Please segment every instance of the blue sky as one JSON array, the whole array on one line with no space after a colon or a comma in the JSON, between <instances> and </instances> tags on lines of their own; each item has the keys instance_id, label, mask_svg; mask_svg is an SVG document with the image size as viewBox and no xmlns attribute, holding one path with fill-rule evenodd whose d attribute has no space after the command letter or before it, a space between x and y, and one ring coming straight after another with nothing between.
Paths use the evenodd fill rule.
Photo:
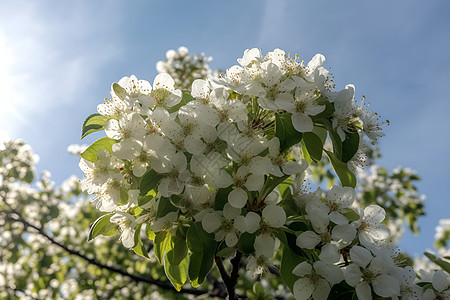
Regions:
<instances>
[{"instance_id":1,"label":"blue sky","mask_svg":"<svg viewBox=\"0 0 450 300\"><path fill-rule=\"evenodd\" d=\"M212 67L224 69L233 65L246 48L259 47L265 52L278 48L297 54L307 61L316 53L323 53L327 59L326 65L331 67L338 89L349 83L355 84L358 98L364 95L370 100L372 109L391 121L380 144L383 156L379 163L391 169L399 165L417 170L422 179L419 185L420 192L427 195L426 210L428 216L420 219L421 235L407 234L399 246L413 255L431 247L435 228L440 218L450 218L450 201L446 187L450 178L448 170L450 166L450 135L447 129L450 107L448 87L450 83L450 2L413 0L343 1L322 0L314 1L277 0L217 1L0 1L0 3L0 138L23 138L41 158L38 170L49 169L57 183L72 174L81 175L77 160L66 153L67 145L80 142L80 129L83 121L109 93L110 83L132 74L151 81L156 74L155 63L164 57L166 50L184 45L194 53L204 52L213 57Z\"/></svg>"}]
</instances>

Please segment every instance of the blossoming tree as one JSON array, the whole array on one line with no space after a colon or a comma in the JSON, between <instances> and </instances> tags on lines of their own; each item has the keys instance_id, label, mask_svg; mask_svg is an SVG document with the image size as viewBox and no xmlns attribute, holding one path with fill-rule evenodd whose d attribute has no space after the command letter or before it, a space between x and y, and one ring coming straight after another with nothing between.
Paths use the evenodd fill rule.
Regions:
<instances>
[{"instance_id":1,"label":"blossoming tree","mask_svg":"<svg viewBox=\"0 0 450 300\"><path fill-rule=\"evenodd\" d=\"M246 50L243 57L223 75L194 80L190 92L178 89L169 73L160 73L151 84L134 76L123 78L112 86L110 99L98 106L98 113L88 117L83 128L83 135L104 129L106 136L95 142L81 154L80 166L85 173L83 189L96 195L94 202L97 208L106 213L92 225L89 239L117 230L124 246L145 257L148 240L154 244L154 254L163 265L167 276L178 291L188 281L195 287L201 285L215 263L226 286L230 300L239 298L235 290L242 263L250 273L259 274L274 264L274 255L280 254L279 272L296 299L320 299L354 290L359 299L370 299L374 296L395 297L413 290L402 279L412 271L406 268L390 241L390 229L383 223L386 213L379 205L355 206L357 181L354 167L360 165L366 139L373 141L384 135L378 115L370 110L364 102L356 103L353 84L336 91L329 72L323 67L325 58L318 54L306 65L295 56L291 58L278 48L264 56L257 48ZM305 174L310 165L319 162L325 154L340 182L327 190L304 191ZM230 257L231 273L227 271L222 262ZM428 288L424 294L433 293Z\"/></svg>"},{"instance_id":2,"label":"blossoming tree","mask_svg":"<svg viewBox=\"0 0 450 300\"><path fill-rule=\"evenodd\" d=\"M323 67L325 58L318 53L306 64L296 55L292 57L279 49L264 55L256 48L245 51L242 58L222 75L212 73L204 56L191 56L185 47L167 52L167 61L158 63L158 74L152 83L129 76L112 84L110 99L98 105L98 112L88 117L83 124L82 137L102 130L105 135L80 152L80 167L86 175L79 185L73 183L71 188L51 193L49 207L59 207L47 220L27 220L28 215L11 186L18 180L31 183L30 163L15 171L3 161L5 187L2 216L9 221L51 243L55 253L66 252L107 272L121 274L105 284L103 298L121 289L124 297L149 297L155 288L170 290L170 286L160 278L163 271L175 289L185 295L207 294L212 297L267 299L293 297L297 299L371 299L375 298L442 299L449 296L447 273L450 269L447 261L430 253L426 254L441 270L434 272L415 272L406 256L397 252L394 242L400 238L403 221L416 233L418 216L423 214L423 200L412 183L420 178L408 168L389 171L372 163L377 156L374 144L382 135L383 121L362 101L357 103L353 84L336 91L331 74ZM68 213L62 206L75 205L69 200L72 194L82 195L81 190L94 195L92 202L97 211L78 203L92 217L87 239L94 242L83 249L86 253L107 255L104 263L51 238L52 234L75 238L83 228L66 227L71 233L60 233L61 223L53 221ZM85 274L82 267L71 266L72 280L83 279L85 288L69 289L68 266L60 268L51 296L75 297L84 289L96 292L94 274ZM103 248L105 235L119 241L126 250L120 251L116 242L109 240ZM441 232L437 242L444 247L447 234ZM51 285L51 277L40 283L39 276L34 285ZM32 242L23 236L23 245L12 249L8 254ZM26 294L21 286L13 294L33 295L34 290ZM39 187L44 190L49 184L45 177ZM145 287L129 283L131 281L150 284ZM65 283L62 294L56 286ZM369 173L361 168L371 164ZM45 206L36 205L38 210L45 210ZM61 218L74 219L75 214Z\"/></svg>"}]
</instances>

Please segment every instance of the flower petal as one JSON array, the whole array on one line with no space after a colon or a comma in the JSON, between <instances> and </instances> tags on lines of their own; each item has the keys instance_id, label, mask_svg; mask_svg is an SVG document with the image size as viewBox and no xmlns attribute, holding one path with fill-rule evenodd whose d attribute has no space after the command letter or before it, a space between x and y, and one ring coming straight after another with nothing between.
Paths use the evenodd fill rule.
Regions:
<instances>
[{"instance_id":1,"label":"flower petal","mask_svg":"<svg viewBox=\"0 0 450 300\"><path fill-rule=\"evenodd\" d=\"M261 218L257 213L253 212L248 212L246 216L245 217L246 225L246 229L248 233L253 233L257 231L260 227L260 222Z\"/></svg>"},{"instance_id":2,"label":"flower petal","mask_svg":"<svg viewBox=\"0 0 450 300\"><path fill-rule=\"evenodd\" d=\"M298 236L296 240L296 243L300 248L313 249L320 243L321 239L319 235L312 231L305 231Z\"/></svg>"},{"instance_id":3,"label":"flower petal","mask_svg":"<svg viewBox=\"0 0 450 300\"><path fill-rule=\"evenodd\" d=\"M369 263L370 263L373 258L373 257L369 250L360 246L353 246L350 250L350 257L353 262L354 263L360 267L366 268Z\"/></svg>"},{"instance_id":4,"label":"flower petal","mask_svg":"<svg viewBox=\"0 0 450 300\"><path fill-rule=\"evenodd\" d=\"M311 295L315 288L315 286L309 278L301 278L295 282L293 288L293 293L296 300L304 300L309 299Z\"/></svg>"},{"instance_id":5,"label":"flower petal","mask_svg":"<svg viewBox=\"0 0 450 300\"><path fill-rule=\"evenodd\" d=\"M301 112L296 112L294 113L293 113L291 118L293 127L299 132L311 132L313 129L313 122L311 118L307 115Z\"/></svg>"},{"instance_id":6,"label":"flower petal","mask_svg":"<svg viewBox=\"0 0 450 300\"><path fill-rule=\"evenodd\" d=\"M209 213L204 216L203 217L202 222L202 226L205 231L209 233L211 233L213 232L220 227L222 223L222 219L221 218L218 214L214 213Z\"/></svg>"},{"instance_id":7,"label":"flower petal","mask_svg":"<svg viewBox=\"0 0 450 300\"><path fill-rule=\"evenodd\" d=\"M448 288L447 275L441 270L437 270L433 275L432 280L432 284L435 289L439 292L441 292L446 289Z\"/></svg>"},{"instance_id":8,"label":"flower petal","mask_svg":"<svg viewBox=\"0 0 450 300\"><path fill-rule=\"evenodd\" d=\"M382 274L378 276L373 280L372 281L372 285L374 290L376 294L380 296L385 297L399 296L400 294L400 285L397 279L389 275L385 274Z\"/></svg>"},{"instance_id":9,"label":"flower petal","mask_svg":"<svg viewBox=\"0 0 450 300\"><path fill-rule=\"evenodd\" d=\"M366 282L364 281L362 282L356 286L356 292L359 300L371 300L373 299L371 290L369 284Z\"/></svg>"},{"instance_id":10,"label":"flower petal","mask_svg":"<svg viewBox=\"0 0 450 300\"><path fill-rule=\"evenodd\" d=\"M364 210L364 218L366 222L371 223L380 223L384 220L385 216L385 210L381 207L377 205L368 205Z\"/></svg>"},{"instance_id":11,"label":"flower petal","mask_svg":"<svg viewBox=\"0 0 450 300\"><path fill-rule=\"evenodd\" d=\"M337 246L329 243L327 243L321 248L321 252L319 256L319 259L324 262L331 264L339 262L340 258L340 254L339 254Z\"/></svg>"},{"instance_id":12,"label":"flower petal","mask_svg":"<svg viewBox=\"0 0 450 300\"><path fill-rule=\"evenodd\" d=\"M295 275L303 277L309 274L311 274L312 268L311 264L307 263L309 262L304 261L296 266L293 270L292 273Z\"/></svg>"},{"instance_id":13,"label":"flower petal","mask_svg":"<svg viewBox=\"0 0 450 300\"><path fill-rule=\"evenodd\" d=\"M229 193L228 198L228 203L232 206L236 208L241 208L245 206L247 202L248 197L246 192L241 188L236 188Z\"/></svg>"},{"instance_id":14,"label":"flower petal","mask_svg":"<svg viewBox=\"0 0 450 300\"><path fill-rule=\"evenodd\" d=\"M359 266L358 266L355 264L351 264L344 269L344 276L345 280L349 285L354 287L357 286L361 279L363 275L360 270Z\"/></svg>"},{"instance_id":15,"label":"flower petal","mask_svg":"<svg viewBox=\"0 0 450 300\"><path fill-rule=\"evenodd\" d=\"M262 217L265 223L274 228L279 228L285 224L286 220L286 214L283 208L279 206L273 205L268 205L263 209L262 213Z\"/></svg>"},{"instance_id":16,"label":"flower petal","mask_svg":"<svg viewBox=\"0 0 450 300\"><path fill-rule=\"evenodd\" d=\"M339 266L327 264L321 261L318 261L314 263L314 268L317 274L321 275L324 278L332 285L334 285L342 281L343 279L343 274L342 270Z\"/></svg>"}]
</instances>

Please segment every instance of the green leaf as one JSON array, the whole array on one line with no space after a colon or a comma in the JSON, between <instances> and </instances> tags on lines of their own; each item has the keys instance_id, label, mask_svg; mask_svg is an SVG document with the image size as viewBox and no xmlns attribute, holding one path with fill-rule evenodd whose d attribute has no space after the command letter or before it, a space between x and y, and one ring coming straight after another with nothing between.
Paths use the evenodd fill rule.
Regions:
<instances>
[{"instance_id":1,"label":"green leaf","mask_svg":"<svg viewBox=\"0 0 450 300\"><path fill-rule=\"evenodd\" d=\"M255 282L253 285L252 290L255 295L257 298L258 299L262 296L264 296L265 292L263 287L260 282Z\"/></svg>"},{"instance_id":2,"label":"green leaf","mask_svg":"<svg viewBox=\"0 0 450 300\"><path fill-rule=\"evenodd\" d=\"M279 206L283 208L288 216L296 216L300 215L300 208L295 201L290 191L291 190L287 190L282 194L282 198L280 202Z\"/></svg>"},{"instance_id":3,"label":"green leaf","mask_svg":"<svg viewBox=\"0 0 450 300\"><path fill-rule=\"evenodd\" d=\"M87 117L84 122L82 128L82 132L81 139L94 132L98 131L103 130L105 125L108 120L114 118L113 116L104 116L97 113L96 113Z\"/></svg>"},{"instance_id":4,"label":"green leaf","mask_svg":"<svg viewBox=\"0 0 450 300\"><path fill-rule=\"evenodd\" d=\"M315 162L320 161L322 157L323 147L323 143L320 137L315 134L316 133L308 132L304 132L303 135L303 141L310 156Z\"/></svg>"},{"instance_id":5,"label":"green leaf","mask_svg":"<svg viewBox=\"0 0 450 300\"><path fill-rule=\"evenodd\" d=\"M170 233L171 232L161 231L157 233L156 234L154 241L154 249L155 255L161 264L162 263L163 263L164 254L171 249L171 241L172 237Z\"/></svg>"},{"instance_id":6,"label":"green leaf","mask_svg":"<svg viewBox=\"0 0 450 300\"><path fill-rule=\"evenodd\" d=\"M286 193L290 193L290 186L292 186L294 182L292 177L288 177L288 178L284 180L284 181L279 184L278 184L277 188L280 193L282 197L285 196Z\"/></svg>"},{"instance_id":7,"label":"green leaf","mask_svg":"<svg viewBox=\"0 0 450 300\"><path fill-rule=\"evenodd\" d=\"M360 139L358 131L353 133L346 133L346 138L343 143L342 146L342 162L346 163L351 160L351 159L356 153L359 147L359 143Z\"/></svg>"},{"instance_id":8,"label":"green leaf","mask_svg":"<svg viewBox=\"0 0 450 300\"><path fill-rule=\"evenodd\" d=\"M281 262L280 269L280 273L283 280L292 292L294 283L299 279L299 276L294 275L292 272L295 267L302 262L305 261L305 258L297 255L287 246L283 245L282 257Z\"/></svg>"},{"instance_id":9,"label":"green leaf","mask_svg":"<svg viewBox=\"0 0 450 300\"><path fill-rule=\"evenodd\" d=\"M123 100L127 93L118 83L113 83L112 86L112 88L114 92L119 98Z\"/></svg>"},{"instance_id":10,"label":"green leaf","mask_svg":"<svg viewBox=\"0 0 450 300\"><path fill-rule=\"evenodd\" d=\"M321 105L325 105L325 107L324 111L317 115L313 117L313 119L318 118L322 118L326 119L332 116L332 115L335 111L334 105L327 99L323 97L320 97L317 101L317 103Z\"/></svg>"},{"instance_id":11,"label":"green leaf","mask_svg":"<svg viewBox=\"0 0 450 300\"><path fill-rule=\"evenodd\" d=\"M342 162L331 152L325 150L329 158L333 168L338 176L340 180L342 186L348 186L353 188L357 187L356 186L357 181L355 176L348 168L347 164Z\"/></svg>"},{"instance_id":12,"label":"green leaf","mask_svg":"<svg viewBox=\"0 0 450 300\"><path fill-rule=\"evenodd\" d=\"M189 264L189 277L192 285L196 287L203 283L204 279L211 269L214 259L214 254L218 243L214 239L214 234L205 232L200 222L192 223L187 232L186 237L187 245L191 253Z\"/></svg>"},{"instance_id":13,"label":"green leaf","mask_svg":"<svg viewBox=\"0 0 450 300\"><path fill-rule=\"evenodd\" d=\"M165 256L164 261L164 269L167 276L175 288L178 292L181 290L182 285L186 282L187 278L189 262L189 256L186 255L180 263L176 265L170 263L168 256Z\"/></svg>"},{"instance_id":14,"label":"green leaf","mask_svg":"<svg viewBox=\"0 0 450 300\"><path fill-rule=\"evenodd\" d=\"M344 281L342 281L338 284L335 284L332 288L329 294L328 299L329 300L353 299L358 300L358 299L355 292L355 288L349 285Z\"/></svg>"},{"instance_id":15,"label":"green leaf","mask_svg":"<svg viewBox=\"0 0 450 300\"><path fill-rule=\"evenodd\" d=\"M153 195L150 195L146 194L144 195L140 195L138 198L138 206L142 207L152 200L154 198Z\"/></svg>"},{"instance_id":16,"label":"green leaf","mask_svg":"<svg viewBox=\"0 0 450 300\"><path fill-rule=\"evenodd\" d=\"M234 248L230 247L224 247L224 248L219 251L218 251L216 255L224 258L227 258L234 254L235 250Z\"/></svg>"},{"instance_id":17,"label":"green leaf","mask_svg":"<svg viewBox=\"0 0 450 300\"><path fill-rule=\"evenodd\" d=\"M275 236L276 237L280 240L280 242L286 245L288 245L288 241L285 233L283 229L281 228L272 229Z\"/></svg>"},{"instance_id":18,"label":"green leaf","mask_svg":"<svg viewBox=\"0 0 450 300\"><path fill-rule=\"evenodd\" d=\"M318 120L319 123L324 125L328 132L332 142L333 147L333 151L339 160L342 158L342 141L339 135L332 126L332 125L329 120L323 119Z\"/></svg>"},{"instance_id":19,"label":"green leaf","mask_svg":"<svg viewBox=\"0 0 450 300\"><path fill-rule=\"evenodd\" d=\"M157 217L157 218L161 218L165 216L170 212L173 212L178 210L178 208L173 205L169 198L163 197L161 197L158 204Z\"/></svg>"},{"instance_id":20,"label":"green leaf","mask_svg":"<svg viewBox=\"0 0 450 300\"><path fill-rule=\"evenodd\" d=\"M352 209L348 208L346 212L345 211L344 215L349 221L356 221L360 219L360 216Z\"/></svg>"},{"instance_id":21,"label":"green leaf","mask_svg":"<svg viewBox=\"0 0 450 300\"><path fill-rule=\"evenodd\" d=\"M121 187L120 186L119 199L119 205L126 205L128 202L128 192L125 188Z\"/></svg>"},{"instance_id":22,"label":"green leaf","mask_svg":"<svg viewBox=\"0 0 450 300\"><path fill-rule=\"evenodd\" d=\"M181 195L177 195L175 194L170 196L170 202L176 207L181 207L183 203L183 199L184 200L182 196Z\"/></svg>"},{"instance_id":23,"label":"green leaf","mask_svg":"<svg viewBox=\"0 0 450 300\"><path fill-rule=\"evenodd\" d=\"M115 224L111 223L110 220L112 214L107 214L100 217L94 222L90 228L88 236L88 241L92 240L96 237L100 235L109 236L113 235L117 229Z\"/></svg>"},{"instance_id":24,"label":"green leaf","mask_svg":"<svg viewBox=\"0 0 450 300\"><path fill-rule=\"evenodd\" d=\"M327 129L323 127L319 126L314 126L312 133L316 134L321 140L322 141L322 145L325 144L326 138L327 140L328 133Z\"/></svg>"},{"instance_id":25,"label":"green leaf","mask_svg":"<svg viewBox=\"0 0 450 300\"><path fill-rule=\"evenodd\" d=\"M307 161L308 165L310 165L312 161L312 159L308 151L304 142L302 140L301 144L303 156L303 158Z\"/></svg>"},{"instance_id":26,"label":"green leaf","mask_svg":"<svg viewBox=\"0 0 450 300\"><path fill-rule=\"evenodd\" d=\"M146 258L149 258L146 248L144 246L140 236L140 232L142 224L140 224L136 226L135 234L134 237L135 245L133 248L134 252L139 255Z\"/></svg>"},{"instance_id":27,"label":"green leaf","mask_svg":"<svg viewBox=\"0 0 450 300\"><path fill-rule=\"evenodd\" d=\"M167 258L171 264L172 265L177 265L181 263L183 259L187 256L187 249L186 240L172 236L170 248L172 249L166 253Z\"/></svg>"},{"instance_id":28,"label":"green leaf","mask_svg":"<svg viewBox=\"0 0 450 300\"><path fill-rule=\"evenodd\" d=\"M155 172L152 168L151 170L144 174L140 183L140 187L139 187L141 195L145 195L150 191L155 188L156 188L161 178L165 177L164 176Z\"/></svg>"},{"instance_id":29,"label":"green leaf","mask_svg":"<svg viewBox=\"0 0 450 300\"><path fill-rule=\"evenodd\" d=\"M213 205L214 210L223 210L224 205L227 203L228 203L228 195L232 189L232 187L227 187L229 188L222 188L218 189L218 190L215 197L214 206Z\"/></svg>"},{"instance_id":30,"label":"green leaf","mask_svg":"<svg viewBox=\"0 0 450 300\"><path fill-rule=\"evenodd\" d=\"M168 112L171 113L178 111L180 107L184 106L185 105L189 102L194 100L194 99L190 93L189 91L183 91L182 94L182 98L180 102L176 105L172 107L167 107Z\"/></svg>"},{"instance_id":31,"label":"green leaf","mask_svg":"<svg viewBox=\"0 0 450 300\"><path fill-rule=\"evenodd\" d=\"M429 252L425 252L424 255L437 265L439 266L448 273L450 274L450 263L446 261L445 261Z\"/></svg>"},{"instance_id":32,"label":"green leaf","mask_svg":"<svg viewBox=\"0 0 450 300\"><path fill-rule=\"evenodd\" d=\"M277 177L272 175L267 176L267 177L260 195L260 199L264 199L278 186L286 181L287 181L288 185L290 182L294 183L291 180L289 175L285 175L281 177Z\"/></svg>"},{"instance_id":33,"label":"green leaf","mask_svg":"<svg viewBox=\"0 0 450 300\"><path fill-rule=\"evenodd\" d=\"M238 244L238 248L241 252L246 254L250 254L254 253L255 249L254 248L254 242L257 234L256 233L256 232L251 234L246 232L244 233L242 233L239 239Z\"/></svg>"},{"instance_id":34,"label":"green leaf","mask_svg":"<svg viewBox=\"0 0 450 300\"><path fill-rule=\"evenodd\" d=\"M116 142L115 140L108 137L104 137L96 141L88 147L85 151L81 153L81 157L89 161L94 162L98 159L97 154L98 150L106 150L110 152L112 152L112 147Z\"/></svg>"},{"instance_id":35,"label":"green leaf","mask_svg":"<svg viewBox=\"0 0 450 300\"><path fill-rule=\"evenodd\" d=\"M155 239L156 235L155 233L151 228L150 224L147 223L146 225L146 229L145 229L147 237L148 237L148 239L153 241Z\"/></svg>"},{"instance_id":36,"label":"green leaf","mask_svg":"<svg viewBox=\"0 0 450 300\"><path fill-rule=\"evenodd\" d=\"M299 132L293 127L291 118L292 114L288 113L278 114L278 112L275 116L275 135L280 141L280 152L282 152L294 145L299 143L302 139L302 133Z\"/></svg>"}]
</instances>

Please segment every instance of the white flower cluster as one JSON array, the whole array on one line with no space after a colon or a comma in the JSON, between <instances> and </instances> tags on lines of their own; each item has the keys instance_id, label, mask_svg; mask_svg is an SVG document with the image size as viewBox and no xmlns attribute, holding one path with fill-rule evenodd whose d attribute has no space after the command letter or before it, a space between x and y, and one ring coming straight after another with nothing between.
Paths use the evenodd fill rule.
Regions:
<instances>
[{"instance_id":1,"label":"white flower cluster","mask_svg":"<svg viewBox=\"0 0 450 300\"><path fill-rule=\"evenodd\" d=\"M226 248L236 249L244 238L253 238L247 256L247 270L259 273L270 265L275 254L281 247L290 247L282 237L290 234L296 236L296 246L307 251L306 260L295 267L289 275L297 278L292 290L296 299L325 299L333 286L344 280L355 289L359 299L372 299L372 292L381 297L396 297L421 293L421 288L410 281L412 270L403 267L388 242L390 231L383 223L385 211L377 205L354 209L356 195L353 187L335 185L324 196L321 188L305 194L302 184L309 156L321 156L327 133L332 141L334 153L326 151L335 160L336 168L351 178L352 173L344 166L356 154L364 135L373 140L383 135L377 115L354 102L354 87L350 84L337 93L327 71L323 66L325 58L318 53L306 66L278 49L263 56L257 48L246 50L243 57L221 77L211 77L207 80L198 79L193 82L190 94L181 92L172 77L166 73L158 74L152 84L135 76L125 77L112 85L111 99L98 106L98 112L109 119L104 125L109 147L95 143L81 155L80 168L86 173L82 183L83 189L96 195L94 202L99 210L110 213L110 221L118 226L123 246L134 248L137 225L144 224L155 233L166 231L174 233L179 229L200 222L204 231L214 235L214 239ZM290 146L303 142L302 158L293 159ZM349 155L341 149L354 148ZM176 57L176 53L170 52L168 58ZM94 157L83 154L94 152Z\"/></svg>"},{"instance_id":2,"label":"white flower cluster","mask_svg":"<svg viewBox=\"0 0 450 300\"><path fill-rule=\"evenodd\" d=\"M213 74L208 64L208 63L212 61L212 57L205 56L203 53L199 54L190 54L188 48L181 46L176 51L171 49L166 52L166 60L157 62L156 68L159 73L167 73L173 78L177 86L182 89L189 89L193 81L197 79L204 79Z\"/></svg>"},{"instance_id":3,"label":"white flower cluster","mask_svg":"<svg viewBox=\"0 0 450 300\"><path fill-rule=\"evenodd\" d=\"M36 165L39 161L39 157L33 153L31 147L20 140L14 141L6 141L0 145L0 184L2 184L4 179L8 178L8 181L13 181L18 180L30 183L34 180L33 175Z\"/></svg>"},{"instance_id":4,"label":"white flower cluster","mask_svg":"<svg viewBox=\"0 0 450 300\"><path fill-rule=\"evenodd\" d=\"M445 247L450 237L450 219L440 219L439 224L436 228L436 232L434 237L435 239L435 243L436 243L441 247Z\"/></svg>"},{"instance_id":5,"label":"white flower cluster","mask_svg":"<svg viewBox=\"0 0 450 300\"><path fill-rule=\"evenodd\" d=\"M389 207L391 212L395 214L396 218L390 218L387 224L391 231L391 241L398 242L404 234L404 223L407 222L411 229L418 233L417 219L424 214L424 209L425 195L420 194L414 185L414 181L419 179L416 172L408 168L402 168L398 167L390 172L378 165L374 164L368 169L357 169L358 183L358 194L357 201L359 206L367 205L367 199L375 199L377 204L384 207Z\"/></svg>"}]
</instances>

